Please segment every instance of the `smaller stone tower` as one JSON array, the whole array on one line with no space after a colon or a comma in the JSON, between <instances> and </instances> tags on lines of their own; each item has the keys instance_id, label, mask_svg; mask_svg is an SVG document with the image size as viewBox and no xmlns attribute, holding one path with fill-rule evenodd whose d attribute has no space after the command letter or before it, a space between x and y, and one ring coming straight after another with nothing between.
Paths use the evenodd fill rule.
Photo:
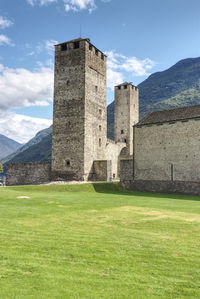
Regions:
<instances>
[{"instance_id":1,"label":"smaller stone tower","mask_svg":"<svg viewBox=\"0 0 200 299\"><path fill-rule=\"evenodd\" d=\"M115 142L125 142L127 146L127 150L126 155L133 155L133 125L139 121L139 89L131 84L131 83L126 82L115 87L115 91L114 114L114 124Z\"/></svg>"}]
</instances>

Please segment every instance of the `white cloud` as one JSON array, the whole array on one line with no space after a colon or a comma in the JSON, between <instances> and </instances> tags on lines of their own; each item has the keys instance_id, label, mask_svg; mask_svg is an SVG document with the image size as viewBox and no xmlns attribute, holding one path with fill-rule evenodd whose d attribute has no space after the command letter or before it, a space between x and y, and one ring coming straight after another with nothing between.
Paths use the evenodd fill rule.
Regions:
<instances>
[{"instance_id":1,"label":"white cloud","mask_svg":"<svg viewBox=\"0 0 200 299\"><path fill-rule=\"evenodd\" d=\"M99 0L26 0L31 6L39 5L42 6L50 4L56 2L60 2L64 3L65 11L67 12L71 11L78 12L84 10L88 10L90 14L91 13L97 8L96 2ZM100 0L102 2L107 3L113 1L111 0Z\"/></svg>"},{"instance_id":2,"label":"white cloud","mask_svg":"<svg viewBox=\"0 0 200 299\"><path fill-rule=\"evenodd\" d=\"M81 10L85 10L87 9L90 13L94 10L95 10L97 6L96 5L94 0L64 0L65 2L65 9L67 12L71 10L77 12Z\"/></svg>"},{"instance_id":3,"label":"white cloud","mask_svg":"<svg viewBox=\"0 0 200 299\"><path fill-rule=\"evenodd\" d=\"M133 56L131 57L127 57L121 54L119 54L114 51L109 51L105 53L107 56L107 64L108 70L107 68L108 86L109 88L113 89L115 85L116 85L123 82L124 74L125 73L131 73L131 75L137 77L142 76L146 76L150 75L149 71L155 66L155 62L148 58L142 59L142 60L137 58Z\"/></svg>"},{"instance_id":4,"label":"white cloud","mask_svg":"<svg viewBox=\"0 0 200 299\"><path fill-rule=\"evenodd\" d=\"M6 36L7 35L0 34L0 46L5 45L14 46L14 45L11 40L11 39Z\"/></svg>"},{"instance_id":5,"label":"white cloud","mask_svg":"<svg viewBox=\"0 0 200 299\"><path fill-rule=\"evenodd\" d=\"M46 51L48 55L53 56L54 54L54 45L58 44L58 41L57 40L49 39L51 40L46 40L37 44L37 45L33 50L33 46L32 48L31 46L31 52L28 53L27 56L31 56L39 54L45 51ZM30 47L26 47L29 49Z\"/></svg>"},{"instance_id":6,"label":"white cloud","mask_svg":"<svg viewBox=\"0 0 200 299\"><path fill-rule=\"evenodd\" d=\"M32 106L36 105L43 106L48 105L50 100L52 102L53 94L53 72L52 68L40 66L40 68L32 72L28 70L22 68L14 69L8 68L0 64L0 109L3 110L13 109L15 108Z\"/></svg>"},{"instance_id":7,"label":"white cloud","mask_svg":"<svg viewBox=\"0 0 200 299\"><path fill-rule=\"evenodd\" d=\"M51 125L52 121L47 119L36 118L17 114L8 110L22 107L35 106L45 106L49 105L49 101L52 101L53 97L53 69L49 67L45 67L42 65L37 69L33 71L21 68L17 69L12 69L0 64L0 133L6 136L23 143L28 141L31 138L39 131Z\"/></svg>"},{"instance_id":8,"label":"white cloud","mask_svg":"<svg viewBox=\"0 0 200 299\"><path fill-rule=\"evenodd\" d=\"M0 16L0 29L4 29L9 27L13 25L13 22L6 18L2 16Z\"/></svg>"},{"instance_id":9,"label":"white cloud","mask_svg":"<svg viewBox=\"0 0 200 299\"><path fill-rule=\"evenodd\" d=\"M111 89L112 90L115 88L113 87L123 82L124 81L123 76L123 74L119 72L115 71L110 68L108 68L107 71L107 87Z\"/></svg>"},{"instance_id":10,"label":"white cloud","mask_svg":"<svg viewBox=\"0 0 200 299\"><path fill-rule=\"evenodd\" d=\"M0 109L0 134L2 134L21 143L25 143L26 142L31 138L39 131L50 126L52 123L52 121L47 119L34 118L32 117L21 115L11 112L5 111L1 111Z\"/></svg>"},{"instance_id":11,"label":"white cloud","mask_svg":"<svg viewBox=\"0 0 200 299\"><path fill-rule=\"evenodd\" d=\"M45 48L49 55L53 55L54 53L54 45L58 44L58 41L54 40L46 40L45 43Z\"/></svg>"},{"instance_id":12,"label":"white cloud","mask_svg":"<svg viewBox=\"0 0 200 299\"><path fill-rule=\"evenodd\" d=\"M51 4L49 3L57 2L57 0L27 0L28 3L33 6L37 5L37 4L41 6Z\"/></svg>"}]
</instances>

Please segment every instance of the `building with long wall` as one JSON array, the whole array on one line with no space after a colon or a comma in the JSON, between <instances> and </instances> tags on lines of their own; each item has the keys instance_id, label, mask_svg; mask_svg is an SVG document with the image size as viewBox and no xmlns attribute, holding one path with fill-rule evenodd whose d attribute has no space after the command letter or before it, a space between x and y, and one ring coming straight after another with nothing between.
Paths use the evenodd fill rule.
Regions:
<instances>
[{"instance_id":1,"label":"building with long wall","mask_svg":"<svg viewBox=\"0 0 200 299\"><path fill-rule=\"evenodd\" d=\"M124 161L121 161L121 182L127 189L131 190L166 193L174 193L193 194L200 195L200 105L163 111L153 112L149 114L133 127L133 159Z\"/></svg>"}]
</instances>

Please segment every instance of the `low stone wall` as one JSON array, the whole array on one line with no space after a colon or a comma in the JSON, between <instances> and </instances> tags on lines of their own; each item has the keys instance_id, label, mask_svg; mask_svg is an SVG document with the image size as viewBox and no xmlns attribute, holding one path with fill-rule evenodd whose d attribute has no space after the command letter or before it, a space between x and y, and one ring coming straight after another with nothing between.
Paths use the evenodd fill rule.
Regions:
<instances>
[{"instance_id":1,"label":"low stone wall","mask_svg":"<svg viewBox=\"0 0 200 299\"><path fill-rule=\"evenodd\" d=\"M45 162L47 163L23 163L7 164L6 167L6 184L7 186L18 185L29 185L29 184L33 185L48 182L51 180L51 163Z\"/></svg>"},{"instance_id":2,"label":"low stone wall","mask_svg":"<svg viewBox=\"0 0 200 299\"><path fill-rule=\"evenodd\" d=\"M112 176L112 161L108 160L98 160L93 162L93 169L92 180L97 181L109 181Z\"/></svg>"},{"instance_id":3,"label":"low stone wall","mask_svg":"<svg viewBox=\"0 0 200 299\"><path fill-rule=\"evenodd\" d=\"M124 180L123 179L122 184L126 189L131 190L145 192L157 193L174 194L195 195L196 195L200 196L200 182L196 182L178 181L168 181L148 180L138 180L132 181L128 180Z\"/></svg>"},{"instance_id":4,"label":"low stone wall","mask_svg":"<svg viewBox=\"0 0 200 299\"><path fill-rule=\"evenodd\" d=\"M121 183L126 182L130 184L133 180L133 159L122 159L124 160L120 160L120 181L123 182Z\"/></svg>"}]
</instances>

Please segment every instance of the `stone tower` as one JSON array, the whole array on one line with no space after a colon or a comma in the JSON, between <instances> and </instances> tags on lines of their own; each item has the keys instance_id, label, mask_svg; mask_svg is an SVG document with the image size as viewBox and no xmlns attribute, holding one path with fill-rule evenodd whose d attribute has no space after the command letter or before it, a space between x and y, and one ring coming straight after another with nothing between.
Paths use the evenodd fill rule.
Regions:
<instances>
[{"instance_id":1,"label":"stone tower","mask_svg":"<svg viewBox=\"0 0 200 299\"><path fill-rule=\"evenodd\" d=\"M93 169L93 161L98 160L105 160L105 153L107 134L107 110L106 87L106 56L93 45L91 44L89 39L84 39L80 38L75 40L56 45L55 48L55 67L54 90L53 134L52 143L52 176L54 179L59 177L70 180L87 180L92 175Z\"/></svg>"},{"instance_id":2,"label":"stone tower","mask_svg":"<svg viewBox=\"0 0 200 299\"><path fill-rule=\"evenodd\" d=\"M133 125L139 121L139 89L131 84L131 83L126 82L115 87L115 91L114 114L114 124L115 142L125 142L127 146L127 150L126 155L133 155Z\"/></svg>"}]
</instances>

